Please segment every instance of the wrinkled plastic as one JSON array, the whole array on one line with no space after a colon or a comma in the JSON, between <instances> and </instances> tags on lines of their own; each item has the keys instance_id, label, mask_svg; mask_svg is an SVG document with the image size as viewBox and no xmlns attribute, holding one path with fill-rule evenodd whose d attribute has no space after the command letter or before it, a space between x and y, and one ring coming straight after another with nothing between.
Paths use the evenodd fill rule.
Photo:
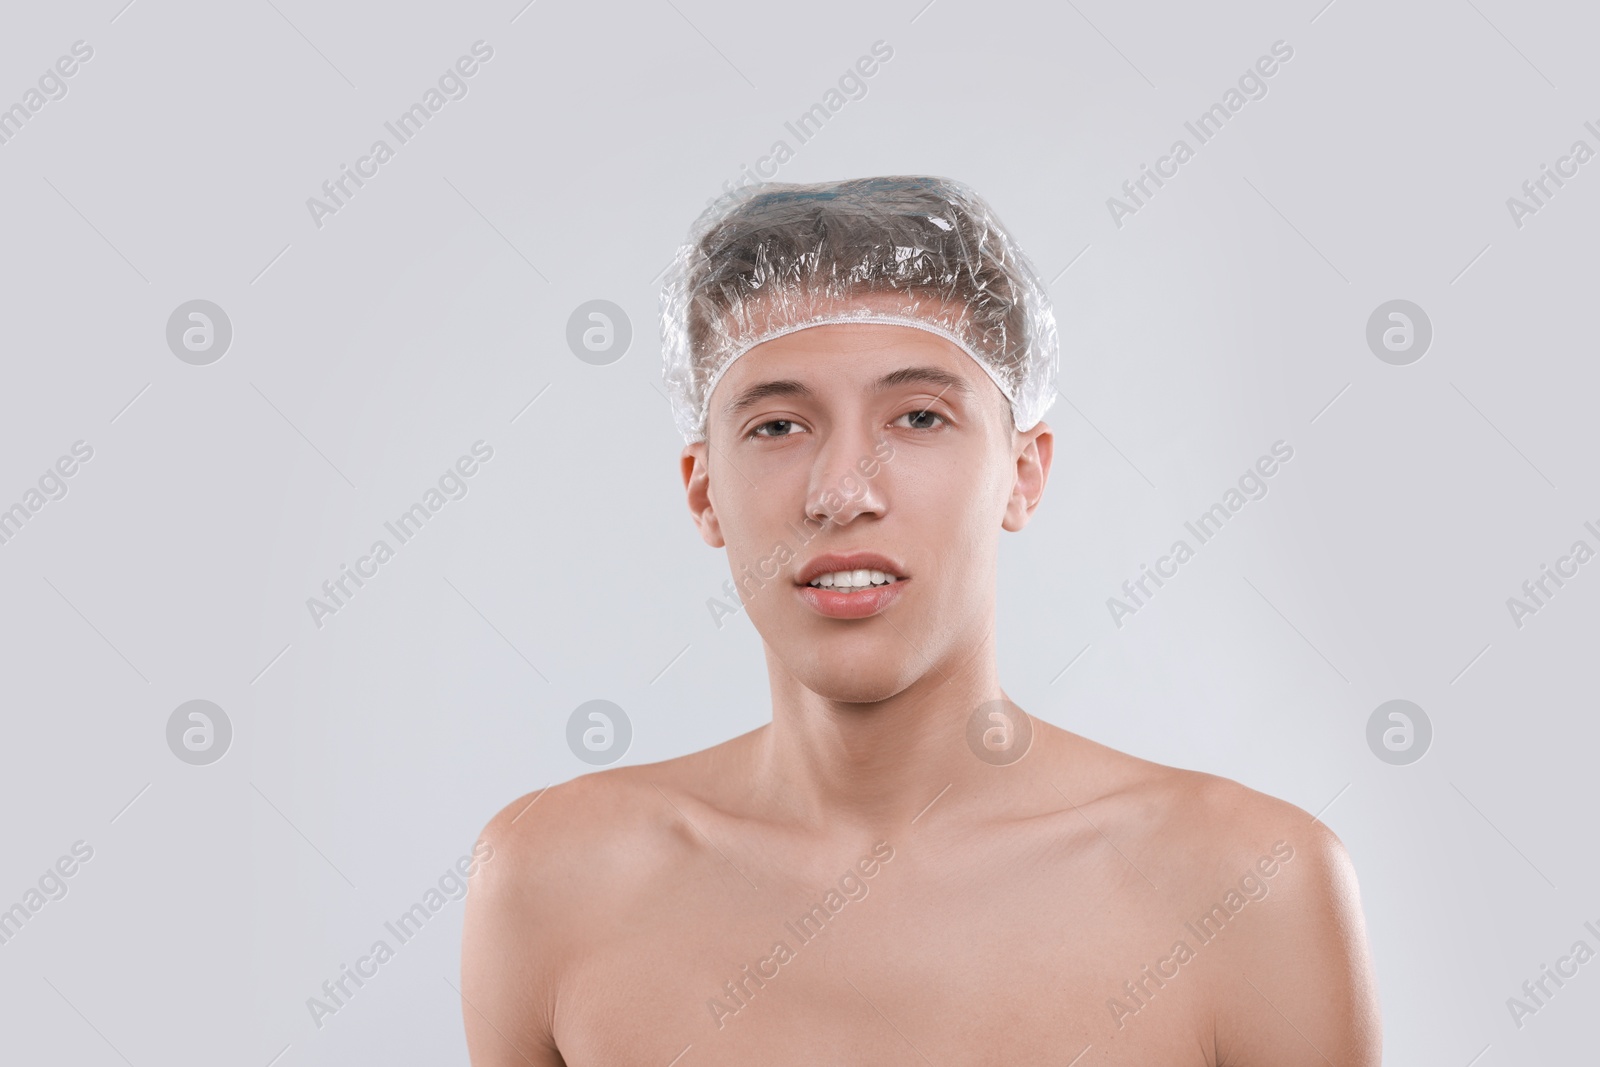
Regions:
<instances>
[{"instance_id":1,"label":"wrinkled plastic","mask_svg":"<svg viewBox=\"0 0 1600 1067\"><path fill-rule=\"evenodd\" d=\"M709 400L729 365L758 344L810 326L851 322L895 323L929 331L954 343L975 360L1008 399L1017 430L1031 429L1056 398L1058 338L1048 293L1035 270L989 206L965 184L934 176L885 176L816 184L762 183L740 189L709 207L695 222L668 271L661 295L664 377L676 425L688 443L705 439Z\"/></svg>"}]
</instances>

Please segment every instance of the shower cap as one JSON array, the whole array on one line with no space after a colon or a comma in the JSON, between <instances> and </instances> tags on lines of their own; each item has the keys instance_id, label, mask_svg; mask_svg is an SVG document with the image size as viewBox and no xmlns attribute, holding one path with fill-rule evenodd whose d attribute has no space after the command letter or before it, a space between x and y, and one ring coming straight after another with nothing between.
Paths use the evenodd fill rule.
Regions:
<instances>
[{"instance_id":1,"label":"shower cap","mask_svg":"<svg viewBox=\"0 0 1600 1067\"><path fill-rule=\"evenodd\" d=\"M689 443L705 439L710 396L729 365L758 344L808 327L833 323L890 323L921 329L949 340L973 358L1008 399L1018 431L1034 427L1055 399L1058 356L1057 330L1046 287L991 208L969 187L952 179L930 176L881 176L817 184L755 183L730 193L702 212L668 270L660 298L664 376L676 426Z\"/></svg>"}]
</instances>

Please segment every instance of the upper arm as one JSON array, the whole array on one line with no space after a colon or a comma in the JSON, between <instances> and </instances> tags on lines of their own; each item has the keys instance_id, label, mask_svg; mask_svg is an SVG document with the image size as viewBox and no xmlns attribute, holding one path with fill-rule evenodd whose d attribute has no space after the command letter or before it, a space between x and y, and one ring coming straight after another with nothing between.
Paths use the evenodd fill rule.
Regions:
<instances>
[{"instance_id":1,"label":"upper arm","mask_svg":"<svg viewBox=\"0 0 1600 1067\"><path fill-rule=\"evenodd\" d=\"M1294 851L1269 881L1269 896L1248 907L1260 909L1250 922L1241 924L1242 939L1229 974L1226 1002L1217 1009L1217 1040L1220 1063L1242 1067L1377 1067L1381 1062L1381 1021L1355 872L1341 841L1325 826L1296 809L1297 816L1274 835Z\"/></svg>"},{"instance_id":2,"label":"upper arm","mask_svg":"<svg viewBox=\"0 0 1600 1067\"><path fill-rule=\"evenodd\" d=\"M531 873L542 859L536 818L524 815L536 796L531 795L511 804L487 825L481 839L494 850L472 878L465 904L461 972L462 1007L471 1065L477 1067L559 1067L563 1062L555 1046L552 1030L555 972L552 933L561 916L551 914Z\"/></svg>"}]
</instances>

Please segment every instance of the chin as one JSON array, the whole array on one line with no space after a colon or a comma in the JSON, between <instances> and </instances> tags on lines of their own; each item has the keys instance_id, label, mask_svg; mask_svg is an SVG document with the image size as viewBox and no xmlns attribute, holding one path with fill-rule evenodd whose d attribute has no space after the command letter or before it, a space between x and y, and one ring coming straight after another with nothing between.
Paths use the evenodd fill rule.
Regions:
<instances>
[{"instance_id":1,"label":"chin","mask_svg":"<svg viewBox=\"0 0 1600 1067\"><path fill-rule=\"evenodd\" d=\"M889 661L881 657L864 657L859 663L851 661L856 657L845 657L823 664L814 662L794 672L797 679L811 691L827 699L848 703L872 703L888 699L902 692L914 682L916 673L912 664Z\"/></svg>"},{"instance_id":2,"label":"chin","mask_svg":"<svg viewBox=\"0 0 1600 1067\"><path fill-rule=\"evenodd\" d=\"M848 631L835 628L838 624L790 626L787 620L771 620L778 625L764 626L769 621L751 615L769 653L786 672L811 691L827 699L851 703L869 703L889 699L906 690L931 668L928 659L916 653L906 640L921 640L918 634L903 635L876 619L864 626L852 623ZM806 620L812 624L828 620Z\"/></svg>"}]
</instances>

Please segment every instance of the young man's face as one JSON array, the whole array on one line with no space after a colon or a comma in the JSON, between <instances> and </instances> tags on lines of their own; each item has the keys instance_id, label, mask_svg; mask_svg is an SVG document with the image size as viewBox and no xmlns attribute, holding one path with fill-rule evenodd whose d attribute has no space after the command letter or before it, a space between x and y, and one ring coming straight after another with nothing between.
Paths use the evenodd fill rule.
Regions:
<instances>
[{"instance_id":1,"label":"young man's face","mask_svg":"<svg viewBox=\"0 0 1600 1067\"><path fill-rule=\"evenodd\" d=\"M733 362L710 396L707 440L686 447L681 461L691 510L708 545L727 548L735 583L770 655L808 689L839 701L862 702L889 698L930 672L947 677L967 661L992 628L999 530L1020 530L1041 498L1054 442L1043 422L1023 434L1015 431L1009 404L981 367L955 345L927 331L896 325L851 323L810 327L761 344ZM841 593L811 588L802 578L818 556L858 554L882 556L887 565L865 564L903 579L875 592Z\"/></svg>"}]
</instances>

